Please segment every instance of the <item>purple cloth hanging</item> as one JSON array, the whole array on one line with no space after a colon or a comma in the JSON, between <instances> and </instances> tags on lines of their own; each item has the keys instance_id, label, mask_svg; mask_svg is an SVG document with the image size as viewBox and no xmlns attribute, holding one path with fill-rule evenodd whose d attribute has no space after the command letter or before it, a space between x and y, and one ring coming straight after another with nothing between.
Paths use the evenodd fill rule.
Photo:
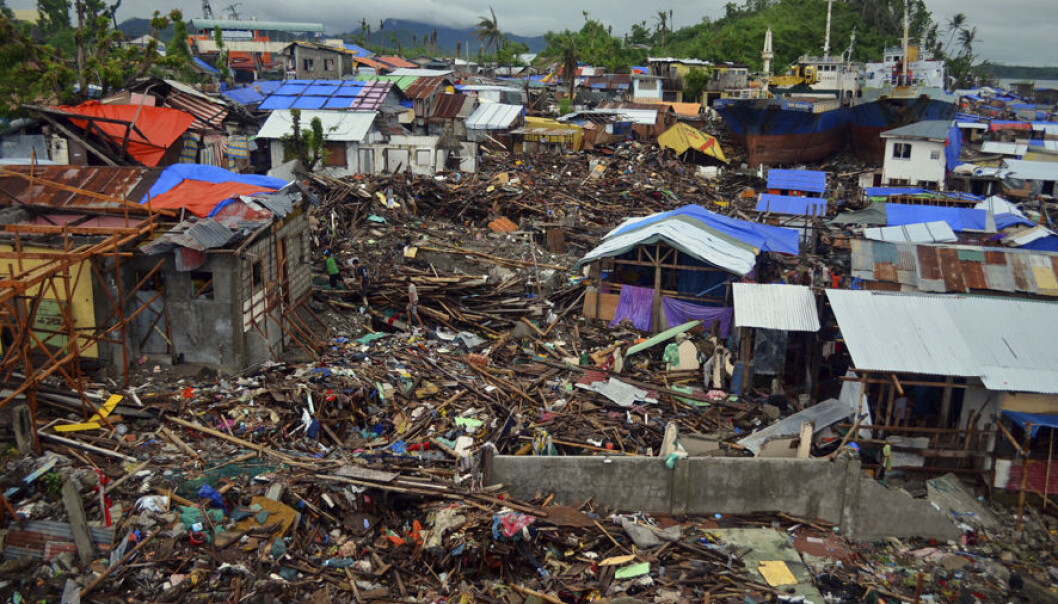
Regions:
<instances>
[{"instance_id":1,"label":"purple cloth hanging","mask_svg":"<svg viewBox=\"0 0 1058 604\"><path fill-rule=\"evenodd\" d=\"M653 289L626 285L622 285L619 299L614 318L610 325L615 326L622 321L630 320L638 330L650 332L652 324Z\"/></svg>"},{"instance_id":2,"label":"purple cloth hanging","mask_svg":"<svg viewBox=\"0 0 1058 604\"><path fill-rule=\"evenodd\" d=\"M720 336L724 338L728 337L733 317L733 308L713 307L708 307L667 297L662 297L662 307L668 328L674 327L693 320L701 320L703 329L709 333L714 321L720 321Z\"/></svg>"}]
</instances>

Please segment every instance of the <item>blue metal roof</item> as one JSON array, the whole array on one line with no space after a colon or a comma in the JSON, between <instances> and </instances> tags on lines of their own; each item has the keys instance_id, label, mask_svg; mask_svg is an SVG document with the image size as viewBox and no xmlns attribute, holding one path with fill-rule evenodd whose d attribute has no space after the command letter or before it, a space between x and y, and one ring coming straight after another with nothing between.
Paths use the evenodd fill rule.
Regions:
<instances>
[{"instance_id":1,"label":"blue metal roof","mask_svg":"<svg viewBox=\"0 0 1058 604\"><path fill-rule=\"evenodd\" d=\"M353 43L344 43L345 49L352 52L357 56L362 57L369 57L375 54L369 50L358 45Z\"/></svg>"},{"instance_id":2,"label":"blue metal roof","mask_svg":"<svg viewBox=\"0 0 1058 604\"><path fill-rule=\"evenodd\" d=\"M261 102L258 108L263 110L312 109L356 110L377 111L392 87L392 82L384 81L327 80L286 80L265 99Z\"/></svg>"},{"instance_id":3,"label":"blue metal roof","mask_svg":"<svg viewBox=\"0 0 1058 604\"><path fill-rule=\"evenodd\" d=\"M224 91L220 94L234 101L243 105L254 105L259 103L283 84L283 81L261 80L245 87L235 88Z\"/></svg>"},{"instance_id":4,"label":"blue metal roof","mask_svg":"<svg viewBox=\"0 0 1058 604\"><path fill-rule=\"evenodd\" d=\"M791 196L763 193L759 197L755 210L759 212L768 212L772 213L803 216L807 214L813 216L820 216L825 215L827 206L826 200L821 198Z\"/></svg>"},{"instance_id":5,"label":"blue metal roof","mask_svg":"<svg viewBox=\"0 0 1058 604\"><path fill-rule=\"evenodd\" d=\"M826 190L826 173L821 171L795 170L771 169L768 174L768 188L773 189L812 192L823 194Z\"/></svg>"}]
</instances>

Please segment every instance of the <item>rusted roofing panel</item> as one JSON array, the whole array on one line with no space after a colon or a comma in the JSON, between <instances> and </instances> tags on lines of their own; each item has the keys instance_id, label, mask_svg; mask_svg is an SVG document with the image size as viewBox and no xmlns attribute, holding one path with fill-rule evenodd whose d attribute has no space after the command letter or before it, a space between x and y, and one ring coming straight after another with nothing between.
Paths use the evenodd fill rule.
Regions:
<instances>
[{"instance_id":1,"label":"rusted roofing panel","mask_svg":"<svg viewBox=\"0 0 1058 604\"><path fill-rule=\"evenodd\" d=\"M1058 253L1016 249L990 248L962 245L926 244L852 240L852 272L855 277L878 283L897 284L923 292L954 292L965 293L969 291L1019 293L1058 297Z\"/></svg>"},{"instance_id":2,"label":"rusted roofing panel","mask_svg":"<svg viewBox=\"0 0 1058 604\"><path fill-rule=\"evenodd\" d=\"M438 95L435 102L433 117L441 119L454 119L460 117L466 118L471 114L475 97L463 94L448 94L444 93Z\"/></svg>"},{"instance_id":3,"label":"rusted roofing panel","mask_svg":"<svg viewBox=\"0 0 1058 604\"><path fill-rule=\"evenodd\" d=\"M436 92L444 83L444 78L440 77L420 77L403 91L410 99L417 100L425 99Z\"/></svg>"},{"instance_id":4,"label":"rusted roofing panel","mask_svg":"<svg viewBox=\"0 0 1058 604\"><path fill-rule=\"evenodd\" d=\"M122 204L107 201L50 186L39 181L47 181L138 203L161 173L161 169L140 167L39 166L0 167L0 205L10 205L14 199L23 204L55 207L93 209L122 208ZM31 175L41 180L32 184L30 180L16 174Z\"/></svg>"}]
</instances>

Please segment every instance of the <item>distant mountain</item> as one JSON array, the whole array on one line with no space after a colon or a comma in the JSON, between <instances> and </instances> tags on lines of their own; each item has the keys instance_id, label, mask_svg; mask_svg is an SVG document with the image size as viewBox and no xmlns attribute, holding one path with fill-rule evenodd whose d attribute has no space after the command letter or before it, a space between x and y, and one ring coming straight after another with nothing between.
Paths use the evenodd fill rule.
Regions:
<instances>
[{"instance_id":1,"label":"distant mountain","mask_svg":"<svg viewBox=\"0 0 1058 604\"><path fill-rule=\"evenodd\" d=\"M476 54L480 44L474 35L474 27L456 28L406 20L394 19L386 19L379 31L372 23L368 45L374 46L383 46L394 51L398 45L403 49L410 49L425 46L424 40L428 40L436 29L437 35L436 50L436 54L454 54L458 43L465 45L469 42L471 55ZM543 36L528 37L511 34L505 34L511 41L526 44L531 52L540 52L547 46ZM360 34L358 30L345 35L354 36ZM466 53L465 47L461 52Z\"/></svg>"},{"instance_id":2,"label":"distant mountain","mask_svg":"<svg viewBox=\"0 0 1058 604\"><path fill-rule=\"evenodd\" d=\"M127 39L133 39L144 35L151 34L152 30L149 19L141 18L130 18L120 23L116 28L123 33ZM164 43L169 41L172 37L172 28L171 26L159 32L160 41Z\"/></svg>"},{"instance_id":3,"label":"distant mountain","mask_svg":"<svg viewBox=\"0 0 1058 604\"><path fill-rule=\"evenodd\" d=\"M986 72L998 79L1046 80L1058 80L1058 67L1023 66L988 63L985 67Z\"/></svg>"}]
</instances>

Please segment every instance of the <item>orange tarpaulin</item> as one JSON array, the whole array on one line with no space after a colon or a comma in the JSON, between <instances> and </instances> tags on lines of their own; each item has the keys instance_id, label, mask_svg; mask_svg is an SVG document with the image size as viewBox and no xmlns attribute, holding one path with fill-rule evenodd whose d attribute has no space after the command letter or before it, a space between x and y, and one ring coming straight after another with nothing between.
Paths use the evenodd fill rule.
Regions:
<instances>
[{"instance_id":1,"label":"orange tarpaulin","mask_svg":"<svg viewBox=\"0 0 1058 604\"><path fill-rule=\"evenodd\" d=\"M97 133L101 130L111 140L120 147L128 137L127 153L135 160L146 166L157 166L168 148L182 136L195 119L191 114L172 108L141 105L103 105L95 101L90 101L77 106L61 106L57 108L68 114L112 120L108 121L70 119L72 123L82 129Z\"/></svg>"},{"instance_id":2,"label":"orange tarpaulin","mask_svg":"<svg viewBox=\"0 0 1058 604\"><path fill-rule=\"evenodd\" d=\"M152 208L178 209L183 208L200 217L208 217L221 201L244 195L250 195L262 192L274 192L276 188L236 182L213 183L196 180L185 180L163 194L149 200Z\"/></svg>"}]
</instances>

